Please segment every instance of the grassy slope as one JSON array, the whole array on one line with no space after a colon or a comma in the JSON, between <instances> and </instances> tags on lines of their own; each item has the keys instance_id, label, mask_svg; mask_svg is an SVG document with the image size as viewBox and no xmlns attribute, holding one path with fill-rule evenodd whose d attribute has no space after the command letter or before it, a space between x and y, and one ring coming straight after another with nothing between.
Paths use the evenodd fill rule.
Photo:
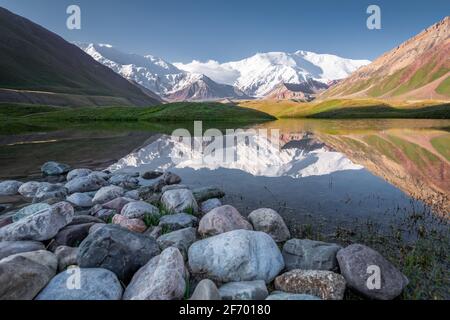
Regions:
<instances>
[{"instance_id":1,"label":"grassy slope","mask_svg":"<svg viewBox=\"0 0 450 320\"><path fill-rule=\"evenodd\" d=\"M262 100L244 101L238 104L241 106L265 112L270 114L278 118L450 118L450 102L426 101L412 103L398 102L391 102L373 99L334 99L318 102L304 103L288 100L284 101Z\"/></svg>"},{"instance_id":2,"label":"grassy slope","mask_svg":"<svg viewBox=\"0 0 450 320\"><path fill-rule=\"evenodd\" d=\"M146 108L136 107L101 107L67 108L31 105L11 104L0 104L0 134L11 134L42 129L85 126L102 126L105 122L124 123L130 123L134 127L139 127L143 124L153 122L182 122L198 120L209 122L219 122L250 123L274 120L276 119L272 116L260 111L217 103L194 103L182 102L155 106Z\"/></svg>"}]
</instances>

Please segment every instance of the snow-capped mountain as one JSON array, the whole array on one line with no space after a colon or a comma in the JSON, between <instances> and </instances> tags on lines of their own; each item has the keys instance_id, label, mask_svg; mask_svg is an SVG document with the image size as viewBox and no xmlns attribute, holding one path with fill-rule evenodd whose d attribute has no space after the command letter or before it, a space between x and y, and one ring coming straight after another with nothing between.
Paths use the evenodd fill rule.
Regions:
<instances>
[{"instance_id":1,"label":"snow-capped mountain","mask_svg":"<svg viewBox=\"0 0 450 320\"><path fill-rule=\"evenodd\" d=\"M330 149L322 143L315 143L310 137L303 137L289 142L280 149L278 144L274 144L266 137L259 135L248 135L248 140L240 136L225 136L223 141L237 141L231 145L227 145L223 148L213 148L199 137L195 138L194 145L198 147L193 149L190 139L184 141L172 136L162 135L159 139L144 147L126 156L108 168L112 171L122 170L143 171L151 169L165 171L173 168L182 169L190 168L195 170L206 169L212 170L223 169L234 169L249 173L255 176L277 177L288 176L295 178L324 175L345 170L359 170L364 168L354 163L343 154ZM199 148L200 144L204 148Z\"/></svg>"},{"instance_id":2,"label":"snow-capped mountain","mask_svg":"<svg viewBox=\"0 0 450 320\"><path fill-rule=\"evenodd\" d=\"M321 54L305 51L299 51L292 53L278 52L260 53L248 58L239 61L229 62L221 64L213 60L203 63L198 61L194 61L188 64L174 63L175 66L182 70L190 72L200 72L217 81L226 80L228 84L232 84L245 93L250 96L259 97L264 97L282 83L295 84L300 84L311 79L325 83L345 78L362 66L369 64L370 60L355 60L342 58L334 55L326 54Z\"/></svg>"},{"instance_id":3,"label":"snow-capped mountain","mask_svg":"<svg viewBox=\"0 0 450 320\"><path fill-rule=\"evenodd\" d=\"M156 93L162 97L171 100L201 100L246 97L243 93L229 85L218 84L204 75L199 73L193 73L181 70L172 64L167 62L160 58L150 55L143 56L135 54L123 53L110 45L104 44L83 44L77 43L77 45L97 61L110 68L127 79L136 83Z\"/></svg>"}]
</instances>

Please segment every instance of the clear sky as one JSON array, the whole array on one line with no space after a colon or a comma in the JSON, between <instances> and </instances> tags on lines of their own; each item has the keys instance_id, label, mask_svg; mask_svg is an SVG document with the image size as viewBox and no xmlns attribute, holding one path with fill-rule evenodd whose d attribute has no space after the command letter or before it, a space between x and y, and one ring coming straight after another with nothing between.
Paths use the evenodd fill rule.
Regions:
<instances>
[{"instance_id":1,"label":"clear sky","mask_svg":"<svg viewBox=\"0 0 450 320\"><path fill-rule=\"evenodd\" d=\"M126 52L157 55L171 62L189 62L194 59L204 61L212 59L222 62L242 59L258 52L307 50L322 53L331 53L353 59L373 59L450 14L450 0L339 0L274 0L270 1L258 0L65 0L0 0L0 5L41 25L60 35L69 41L104 43L111 44ZM382 12L382 30L368 30L366 26L366 9L371 4L380 5ZM82 30L68 30L66 26L66 7L74 3L81 7Z\"/></svg>"}]
</instances>

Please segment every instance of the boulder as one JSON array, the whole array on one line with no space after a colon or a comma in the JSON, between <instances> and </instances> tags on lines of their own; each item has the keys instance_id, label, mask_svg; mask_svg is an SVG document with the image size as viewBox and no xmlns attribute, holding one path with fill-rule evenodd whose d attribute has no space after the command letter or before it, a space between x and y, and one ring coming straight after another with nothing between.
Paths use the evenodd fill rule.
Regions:
<instances>
[{"instance_id":1,"label":"boulder","mask_svg":"<svg viewBox=\"0 0 450 320\"><path fill-rule=\"evenodd\" d=\"M163 172L157 171L146 171L141 174L141 178L147 180L152 180L157 178L163 175Z\"/></svg>"},{"instance_id":2,"label":"boulder","mask_svg":"<svg viewBox=\"0 0 450 320\"><path fill-rule=\"evenodd\" d=\"M179 214L168 215L162 216L159 221L159 226L165 229L166 230L173 231L190 227L195 227L198 223L198 219L194 216L184 213L177 213Z\"/></svg>"},{"instance_id":3,"label":"boulder","mask_svg":"<svg viewBox=\"0 0 450 320\"><path fill-rule=\"evenodd\" d=\"M235 230L230 232L225 233L196 242L190 246L188 253L190 268L194 274L201 274L213 280L221 282L263 280L267 283L271 282L279 273L284 267L284 262L280 251L274 240L268 235L264 233L246 230Z\"/></svg>"},{"instance_id":4,"label":"boulder","mask_svg":"<svg viewBox=\"0 0 450 320\"><path fill-rule=\"evenodd\" d=\"M41 183L39 182L31 181L29 182L23 183L18 190L19 194L26 198L34 198L35 195Z\"/></svg>"},{"instance_id":5,"label":"boulder","mask_svg":"<svg viewBox=\"0 0 450 320\"><path fill-rule=\"evenodd\" d=\"M45 183L41 183L39 187L36 192L35 196L33 199L33 203L38 203L46 201L63 201L65 200L68 193L67 189L64 187L60 185L56 184Z\"/></svg>"},{"instance_id":6,"label":"boulder","mask_svg":"<svg viewBox=\"0 0 450 320\"><path fill-rule=\"evenodd\" d=\"M198 231L200 235L205 236L211 236L216 235L234 230L244 229L247 230L253 230L251 225L235 208L229 205L225 205L214 209L209 212L200 220L199 225Z\"/></svg>"},{"instance_id":7,"label":"boulder","mask_svg":"<svg viewBox=\"0 0 450 320\"><path fill-rule=\"evenodd\" d=\"M222 300L264 300L268 296L268 292L265 281L261 280L256 280L253 281L232 282L225 284L219 288L219 290Z\"/></svg>"},{"instance_id":8,"label":"boulder","mask_svg":"<svg viewBox=\"0 0 450 320\"><path fill-rule=\"evenodd\" d=\"M146 230L144 234L147 236L151 237L155 239L159 238L162 235L163 231L161 227L159 226L151 226Z\"/></svg>"},{"instance_id":9,"label":"boulder","mask_svg":"<svg viewBox=\"0 0 450 320\"><path fill-rule=\"evenodd\" d=\"M76 169L69 171L66 178L68 182L76 178L84 177L90 175L92 172L92 170L88 169L80 168L82 169Z\"/></svg>"},{"instance_id":10,"label":"boulder","mask_svg":"<svg viewBox=\"0 0 450 320\"><path fill-rule=\"evenodd\" d=\"M72 204L77 207L85 208L93 206L92 199L88 194L84 193L74 193L67 197L66 200Z\"/></svg>"},{"instance_id":11,"label":"boulder","mask_svg":"<svg viewBox=\"0 0 450 320\"><path fill-rule=\"evenodd\" d=\"M191 190L185 189L176 189L167 191L162 195L161 200L162 204L164 205L167 210L173 213L180 213L185 212L194 213L198 212L198 205L193 195Z\"/></svg>"},{"instance_id":12,"label":"boulder","mask_svg":"<svg viewBox=\"0 0 450 320\"><path fill-rule=\"evenodd\" d=\"M48 204L44 203L35 203L37 204L32 204L25 207L24 207L15 213L12 217L12 222L16 222L24 218L31 216L44 210L48 210L52 207Z\"/></svg>"},{"instance_id":13,"label":"boulder","mask_svg":"<svg viewBox=\"0 0 450 320\"><path fill-rule=\"evenodd\" d=\"M278 291L274 291L264 300L280 300L284 301L291 300L321 300L321 299L315 296L306 294L295 294Z\"/></svg>"},{"instance_id":14,"label":"boulder","mask_svg":"<svg viewBox=\"0 0 450 320\"><path fill-rule=\"evenodd\" d=\"M130 219L142 219L146 216L150 216L159 217L159 209L152 205L146 202L142 201L135 201L127 204L123 207L120 214Z\"/></svg>"},{"instance_id":15,"label":"boulder","mask_svg":"<svg viewBox=\"0 0 450 320\"><path fill-rule=\"evenodd\" d=\"M181 178L177 175L171 172L168 172L164 173L161 180L163 180L166 186L167 185L171 185L178 184L181 182Z\"/></svg>"},{"instance_id":16,"label":"boulder","mask_svg":"<svg viewBox=\"0 0 450 320\"><path fill-rule=\"evenodd\" d=\"M120 197L124 195L124 189L120 187L112 185L113 186L109 186L103 187L99 190L98 190L93 199L93 203L96 204L103 204L108 202L118 197Z\"/></svg>"},{"instance_id":17,"label":"boulder","mask_svg":"<svg viewBox=\"0 0 450 320\"><path fill-rule=\"evenodd\" d=\"M42 263L36 261L27 257L21 256L20 254L10 256L1 260L0 261L0 300L31 300L42 290L55 274L55 270Z\"/></svg>"},{"instance_id":18,"label":"boulder","mask_svg":"<svg viewBox=\"0 0 450 320\"><path fill-rule=\"evenodd\" d=\"M92 221L91 223L79 224L75 225L67 226L60 230L56 236L55 236L51 245L52 250L56 249L56 247L61 246L77 247L89 234L89 230L94 224Z\"/></svg>"},{"instance_id":19,"label":"boulder","mask_svg":"<svg viewBox=\"0 0 450 320\"><path fill-rule=\"evenodd\" d=\"M208 187L198 188L193 190L193 194L195 198L198 203L214 198L221 198L225 196L225 194L220 188L212 186Z\"/></svg>"},{"instance_id":20,"label":"boulder","mask_svg":"<svg viewBox=\"0 0 450 320\"><path fill-rule=\"evenodd\" d=\"M324 300L342 300L344 296L346 285L345 279L341 275L330 271L314 270L304 270L296 269L283 274L275 279L275 288L280 291L298 294L306 294L316 296Z\"/></svg>"},{"instance_id":21,"label":"boulder","mask_svg":"<svg viewBox=\"0 0 450 320\"><path fill-rule=\"evenodd\" d=\"M60 246L58 247L57 247L54 253L56 256L58 260L58 269L59 271L63 271L68 267L77 264L77 260L78 248L65 246Z\"/></svg>"},{"instance_id":22,"label":"boulder","mask_svg":"<svg viewBox=\"0 0 450 320\"><path fill-rule=\"evenodd\" d=\"M222 202L218 199L217 198L213 198L205 201L201 203L201 212L205 214L218 207L220 207L222 206Z\"/></svg>"},{"instance_id":23,"label":"boulder","mask_svg":"<svg viewBox=\"0 0 450 320\"><path fill-rule=\"evenodd\" d=\"M22 257L31 260L44 266L56 273L58 266L58 261L56 255L53 253L44 249L45 250L41 250L25 252L17 253L8 257L4 258L5 261L14 259L14 257Z\"/></svg>"},{"instance_id":24,"label":"boulder","mask_svg":"<svg viewBox=\"0 0 450 320\"><path fill-rule=\"evenodd\" d=\"M126 198L134 200L140 200L139 193L139 191L137 190L131 190L127 192L126 191L125 196Z\"/></svg>"},{"instance_id":25,"label":"boulder","mask_svg":"<svg viewBox=\"0 0 450 320\"><path fill-rule=\"evenodd\" d=\"M113 216L112 221L113 224L116 224L131 231L138 233L142 233L146 231L147 227L143 220L139 219L130 219L122 215L117 214Z\"/></svg>"},{"instance_id":26,"label":"boulder","mask_svg":"<svg viewBox=\"0 0 450 320\"><path fill-rule=\"evenodd\" d=\"M90 223L102 223L104 222L100 219L96 217L88 215L77 215L73 217L72 222L67 225L68 226L83 224Z\"/></svg>"},{"instance_id":27,"label":"boulder","mask_svg":"<svg viewBox=\"0 0 450 320\"><path fill-rule=\"evenodd\" d=\"M179 300L183 298L185 293L187 277L186 270L182 256L178 249L170 247L166 249L159 255L153 258L134 275L132 280L126 289L123 298L125 300Z\"/></svg>"},{"instance_id":28,"label":"boulder","mask_svg":"<svg viewBox=\"0 0 450 320\"><path fill-rule=\"evenodd\" d=\"M112 200L102 205L102 208L107 209L112 209L119 213L122 211L123 207L129 203L134 201L135 200L123 197L119 197L117 198Z\"/></svg>"},{"instance_id":29,"label":"boulder","mask_svg":"<svg viewBox=\"0 0 450 320\"><path fill-rule=\"evenodd\" d=\"M362 295L371 299L390 300L395 298L400 295L409 282L407 278L391 263L376 251L366 246L359 244L354 244L340 250L337 254L337 258L341 273L347 281L349 287ZM380 278L379 286L375 283L377 269L378 269Z\"/></svg>"},{"instance_id":30,"label":"boulder","mask_svg":"<svg viewBox=\"0 0 450 320\"><path fill-rule=\"evenodd\" d=\"M214 282L208 279L202 279L197 285L190 299L191 300L203 301L206 300L221 300L221 296L217 287Z\"/></svg>"},{"instance_id":31,"label":"boulder","mask_svg":"<svg viewBox=\"0 0 450 320\"><path fill-rule=\"evenodd\" d=\"M103 187L105 187L108 183L102 178L94 174L90 174L90 175L78 177L73 179L69 181L65 184L65 188L67 188L69 194L76 193L83 193L92 191L96 191Z\"/></svg>"},{"instance_id":32,"label":"boulder","mask_svg":"<svg viewBox=\"0 0 450 320\"><path fill-rule=\"evenodd\" d=\"M70 268L65 271L60 273L54 277L36 298L36 300L92 300L96 301L101 300L121 300L123 289L116 275L112 272L108 270L99 268L84 269L82 268ZM78 284L71 279L79 275L79 282ZM68 286L72 283L73 287Z\"/></svg>"},{"instance_id":33,"label":"boulder","mask_svg":"<svg viewBox=\"0 0 450 320\"><path fill-rule=\"evenodd\" d=\"M121 281L128 282L136 271L152 258L160 253L159 247L155 239L129 231L117 225L105 225L89 235L80 245L77 260L79 266L83 268L104 268L113 271Z\"/></svg>"},{"instance_id":34,"label":"boulder","mask_svg":"<svg viewBox=\"0 0 450 320\"><path fill-rule=\"evenodd\" d=\"M119 186L125 189L134 189L139 187L139 181L134 175L124 174L115 174L110 177L109 182L114 185Z\"/></svg>"},{"instance_id":35,"label":"boulder","mask_svg":"<svg viewBox=\"0 0 450 320\"><path fill-rule=\"evenodd\" d=\"M187 258L187 253L190 246L197 240L196 233L196 228L186 228L184 229L178 230L162 235L158 239L157 237L157 242L161 250L163 250L169 247L174 247L178 248L183 256Z\"/></svg>"},{"instance_id":36,"label":"boulder","mask_svg":"<svg viewBox=\"0 0 450 320\"><path fill-rule=\"evenodd\" d=\"M0 260L6 257L19 253L35 251L41 250L45 250L45 246L40 242L36 241L1 241L0 244Z\"/></svg>"},{"instance_id":37,"label":"boulder","mask_svg":"<svg viewBox=\"0 0 450 320\"><path fill-rule=\"evenodd\" d=\"M64 164L53 161L51 161L46 163L41 167L41 171L43 175L48 176L55 176L62 175L68 173L71 169L69 165Z\"/></svg>"},{"instance_id":38,"label":"boulder","mask_svg":"<svg viewBox=\"0 0 450 320\"><path fill-rule=\"evenodd\" d=\"M63 228L72 221L74 214L73 206L66 202L62 202L52 206L51 208L47 209L8 225L0 229L0 241L4 241L8 240L10 241L31 240L42 241L51 239Z\"/></svg>"},{"instance_id":39,"label":"boulder","mask_svg":"<svg viewBox=\"0 0 450 320\"><path fill-rule=\"evenodd\" d=\"M264 232L268 234L277 242L284 242L290 238L290 232L283 219L275 210L267 208L262 208L251 212L248 218L251 223L256 231L260 231Z\"/></svg>"},{"instance_id":40,"label":"boulder","mask_svg":"<svg viewBox=\"0 0 450 320\"><path fill-rule=\"evenodd\" d=\"M18 195L19 193L19 188L21 187L22 183L22 182L11 180L6 180L8 181L4 181L0 182L0 196L9 196Z\"/></svg>"},{"instance_id":41,"label":"boulder","mask_svg":"<svg viewBox=\"0 0 450 320\"><path fill-rule=\"evenodd\" d=\"M167 191L179 189L189 189L189 187L185 185L181 184L175 184L173 185L166 185L161 188L161 193L163 193Z\"/></svg>"},{"instance_id":42,"label":"boulder","mask_svg":"<svg viewBox=\"0 0 450 320\"><path fill-rule=\"evenodd\" d=\"M299 269L310 270L317 270L338 271L338 266L336 255L337 253L342 247L336 244L310 240L306 239L302 240L298 239L291 239L284 244L282 252L287 270Z\"/></svg>"},{"instance_id":43,"label":"boulder","mask_svg":"<svg viewBox=\"0 0 450 320\"><path fill-rule=\"evenodd\" d=\"M89 234L93 233L104 226L108 225L105 223L95 223L89 230Z\"/></svg>"}]
</instances>

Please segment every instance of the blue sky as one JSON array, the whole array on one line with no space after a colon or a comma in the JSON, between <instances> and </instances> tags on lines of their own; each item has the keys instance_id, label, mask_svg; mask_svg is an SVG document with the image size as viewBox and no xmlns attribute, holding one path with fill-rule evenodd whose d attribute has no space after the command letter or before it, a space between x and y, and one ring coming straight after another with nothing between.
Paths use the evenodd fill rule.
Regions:
<instances>
[{"instance_id":1,"label":"blue sky","mask_svg":"<svg viewBox=\"0 0 450 320\"><path fill-rule=\"evenodd\" d=\"M194 59L204 61L212 59L222 62L241 59L258 52L307 50L322 53L331 53L353 59L373 59L441 19L450 13L450 0L407 1L403 0L372 1L362 0L319 0L315 1L287 0L268 1L258 0L171 0L167 1L135 0L0 0L0 6L26 17L60 35L69 41L108 43L128 52L157 55L171 62L189 62ZM66 7L71 4L80 5L82 12L82 29L73 31L66 29ZM366 9L371 4L380 5L382 12L382 30L368 30L366 26Z\"/></svg>"}]
</instances>

